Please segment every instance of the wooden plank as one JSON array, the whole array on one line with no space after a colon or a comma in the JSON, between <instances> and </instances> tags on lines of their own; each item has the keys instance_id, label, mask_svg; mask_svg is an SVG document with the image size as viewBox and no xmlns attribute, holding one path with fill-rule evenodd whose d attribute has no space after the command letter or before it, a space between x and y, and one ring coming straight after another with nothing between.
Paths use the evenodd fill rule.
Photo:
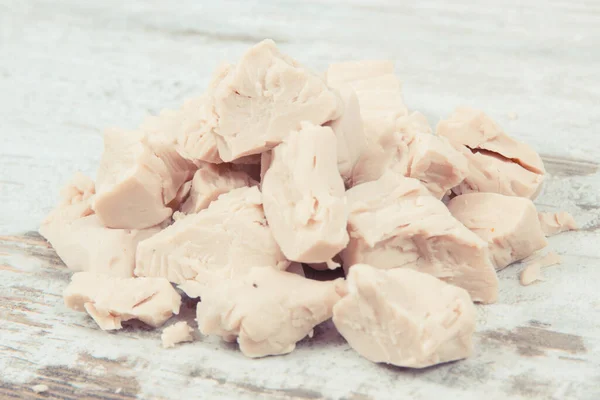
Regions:
<instances>
[{"instance_id":1,"label":"wooden plank","mask_svg":"<svg viewBox=\"0 0 600 400\"><path fill-rule=\"evenodd\" d=\"M0 398L85 398L108 399L149 398L272 398L287 399L458 398L462 399L549 398L600 399L600 339L597 334L600 317L597 283L600 279L598 237L600 230L600 177L596 160L600 150L600 140L594 129L600 122L596 109L600 91L597 79L600 41L599 8L596 2L535 1L477 2L431 0L415 3L358 0L350 2L319 0L297 4L286 2L202 2L183 0L174 7L170 2L81 2L76 0L0 1L0 152ZM219 60L235 60L244 48L263 37L274 37L288 53L310 67L323 70L329 62L360 58L389 58L396 61L408 107L423 112L433 125L458 105L466 103L486 110L508 131L542 151L550 176L537 203L541 210L568 210L583 229L549 239L551 248L561 254L564 264L546 270L546 280L526 288L518 285L519 264L500 272L502 288L498 304L478 308L479 331L476 337L476 353L471 359L417 371L371 364L354 353L329 323L317 328L313 339L302 341L291 355L248 361L231 345L206 337L170 350L160 348L159 332L134 324L117 333L101 332L87 316L65 309L60 296L70 275L49 245L34 232L55 201L59 188L76 169L93 176L101 150L101 130L108 126L136 126L146 113L155 113L203 90ZM181 317L193 325L193 303L187 303ZM35 394L30 386L47 384L48 392Z\"/></svg>"},{"instance_id":2,"label":"wooden plank","mask_svg":"<svg viewBox=\"0 0 600 400\"><path fill-rule=\"evenodd\" d=\"M160 348L158 332L136 325L114 334L99 331L92 321L84 315L69 311L62 306L60 294L68 280L69 273L44 239L34 232L0 236L0 279L6 283L5 295L0 303L0 320L5 331L0 350L1 359L8 360L3 367L13 374L27 376L26 384L3 380L0 394L8 398L78 398L121 399L152 396L157 386L163 386L155 398L172 398L163 387L172 386L196 395L203 390L216 397L223 394L244 397L315 399L326 398L377 398L388 391L417 394L424 398L441 390L457 396L477 396L483 393L476 385L492 385L504 396L543 398L563 392L577 398L592 398L599 393L597 372L600 360L591 350L600 344L596 334L600 303L594 300L598 276L597 227L551 238L551 247L562 255L564 264L547 271L547 281L530 287L522 287L517 284L518 265L500 272L502 287L499 304L478 307L480 327L476 336L477 354L469 360L417 371L369 364L350 350L330 323L316 330L314 338L301 343L297 351L290 355L255 361L242 358L234 346L207 337L172 351ZM592 182L591 196L584 197L584 202L593 199L593 189L599 189L598 174L590 175L593 165L561 159L546 163L558 177L549 177L546 191L568 186L570 195L560 200L580 220L596 221L600 213L598 209L587 209L573 200L581 201L581 195L574 189ZM47 394L34 394L29 387L42 383L50 387ZM184 311L182 318L193 324L193 302ZM228 368L239 368L246 373L232 375ZM111 346L127 349L106 351ZM79 343L75 348L68 347L70 342ZM347 382L348 376L355 380L355 385ZM576 373L589 380L577 379Z\"/></svg>"}]
</instances>

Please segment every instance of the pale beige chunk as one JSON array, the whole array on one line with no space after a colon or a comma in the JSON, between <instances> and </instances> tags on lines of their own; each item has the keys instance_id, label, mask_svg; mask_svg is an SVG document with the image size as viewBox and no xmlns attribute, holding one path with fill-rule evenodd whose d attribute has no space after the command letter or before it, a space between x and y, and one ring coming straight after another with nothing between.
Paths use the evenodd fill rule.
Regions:
<instances>
[{"instance_id":1,"label":"pale beige chunk","mask_svg":"<svg viewBox=\"0 0 600 400\"><path fill-rule=\"evenodd\" d=\"M422 368L437 364L465 358L472 354L473 346L472 337L475 329L476 311L468 293L462 289L445 283L429 275L409 269L396 269L385 271L366 265L359 264L352 267L347 278L348 294L333 307L333 322L340 333L359 354L373 362L381 362L403 367Z\"/></svg>"},{"instance_id":2,"label":"pale beige chunk","mask_svg":"<svg viewBox=\"0 0 600 400\"><path fill-rule=\"evenodd\" d=\"M60 191L60 200L58 206L50 212L46 218L41 222L40 233L43 237L46 234L41 231L49 229L51 224L64 222L69 223L77 219L85 217L94 214L92 207L96 190L93 180L79 172L77 172L65 186Z\"/></svg>"},{"instance_id":3,"label":"pale beige chunk","mask_svg":"<svg viewBox=\"0 0 600 400\"><path fill-rule=\"evenodd\" d=\"M90 199L95 193L95 185L93 180L80 172L76 172L70 182L60 190L60 205L80 203Z\"/></svg>"},{"instance_id":4,"label":"pale beige chunk","mask_svg":"<svg viewBox=\"0 0 600 400\"><path fill-rule=\"evenodd\" d=\"M425 117L420 112L414 112L408 115L402 116L396 119L390 129L385 133L378 137L370 139L367 149L362 153L354 168L352 173L351 186L379 179L387 170L392 170L401 175L407 176L410 162L409 150L409 146L417 135L422 134L431 134L431 129Z\"/></svg>"},{"instance_id":5,"label":"pale beige chunk","mask_svg":"<svg viewBox=\"0 0 600 400\"><path fill-rule=\"evenodd\" d=\"M142 241L138 246L135 274L139 276L163 277L174 283L181 283L191 278L207 283L216 277L232 277L246 273L252 266L268 266L278 269L285 269L289 263L285 258L274 239L265 219L260 192L257 187L235 189L226 194L222 195L207 208L196 214L185 215L178 213L173 224L149 239Z\"/></svg>"},{"instance_id":6,"label":"pale beige chunk","mask_svg":"<svg viewBox=\"0 0 600 400\"><path fill-rule=\"evenodd\" d=\"M210 92L213 113L217 119L213 130L217 139L218 148L221 159L228 162L244 156L261 153L276 146L283 141L291 131L299 129L301 121L307 121L319 125L339 117L341 110L341 103L337 95L327 87L324 81L316 75L300 66L296 61L280 53L272 40L265 40L245 51L238 65L225 67L218 72Z\"/></svg>"},{"instance_id":7,"label":"pale beige chunk","mask_svg":"<svg viewBox=\"0 0 600 400\"><path fill-rule=\"evenodd\" d=\"M137 244L161 231L160 227L153 227L139 230L131 229L113 229L103 226L96 215L90 215L70 222L58 220L40 226L40 232L50 243L69 269L77 271L87 271L105 274L117 277L133 277Z\"/></svg>"},{"instance_id":8,"label":"pale beige chunk","mask_svg":"<svg viewBox=\"0 0 600 400\"><path fill-rule=\"evenodd\" d=\"M173 348L176 344L184 342L192 342L194 339L192 335L193 329L188 325L186 321L180 321L163 329L161 336L162 347L167 348Z\"/></svg>"},{"instance_id":9,"label":"pale beige chunk","mask_svg":"<svg viewBox=\"0 0 600 400\"><path fill-rule=\"evenodd\" d=\"M117 229L112 229L104 227L93 213L91 206L94 196L94 181L78 173L73 179L61 192L61 203L45 218L40 227L39 232L51 244L58 255L69 269L77 271L88 271L120 277L132 277L135 264L135 255L138 242L147 238L160 231L160 227L153 227L141 230Z\"/></svg>"},{"instance_id":10,"label":"pale beige chunk","mask_svg":"<svg viewBox=\"0 0 600 400\"><path fill-rule=\"evenodd\" d=\"M543 163L539 155L528 145L510 137L488 116L480 111L465 107L460 107L446 120L441 121L438 125L436 131L438 135L445 137L458 149L462 151L469 160L469 173L465 180L454 190L457 194L473 192L493 192L506 195L525 197L534 199L540 191L545 172Z\"/></svg>"},{"instance_id":11,"label":"pale beige chunk","mask_svg":"<svg viewBox=\"0 0 600 400\"><path fill-rule=\"evenodd\" d=\"M542 280L541 268L559 264L561 260L560 256L554 252L550 252L544 256L537 257L527 262L520 274L520 281L521 285L526 286L530 285L537 281Z\"/></svg>"},{"instance_id":12,"label":"pale beige chunk","mask_svg":"<svg viewBox=\"0 0 600 400\"><path fill-rule=\"evenodd\" d=\"M552 236L565 231L575 230L579 229L577 224L572 215L567 212L562 211L557 213L547 212L549 213L542 212L538 214L538 218L541 225L543 231L546 236Z\"/></svg>"},{"instance_id":13,"label":"pale beige chunk","mask_svg":"<svg viewBox=\"0 0 600 400\"><path fill-rule=\"evenodd\" d=\"M89 272L78 272L73 275L70 283L63 293L65 305L70 308L77 311L86 311L103 330L122 329L121 322L133 319L137 319L153 327L158 327L162 325L174 314L179 314L181 298L165 278L117 278Z\"/></svg>"},{"instance_id":14,"label":"pale beige chunk","mask_svg":"<svg viewBox=\"0 0 600 400\"><path fill-rule=\"evenodd\" d=\"M47 385L43 384L39 384L31 387L31 390L36 393L43 393L48 391L49 389L49 387Z\"/></svg>"},{"instance_id":15,"label":"pale beige chunk","mask_svg":"<svg viewBox=\"0 0 600 400\"><path fill-rule=\"evenodd\" d=\"M482 151L474 153L464 147L462 152L468 161L469 169L466 177L461 184L453 188L453 192L459 195L464 193L479 192L489 192L512 196L524 197L534 199L542 188L543 176L523 168L517 164L494 153Z\"/></svg>"},{"instance_id":16,"label":"pale beige chunk","mask_svg":"<svg viewBox=\"0 0 600 400\"><path fill-rule=\"evenodd\" d=\"M107 130L104 137L104 151L100 164L96 186L97 192L93 207L101 222L106 226L112 228L142 229L159 224L171 216L172 210L167 206L177 195L182 185L191 178L196 168L194 164L184 159L176 152L171 139L166 134L139 132L128 132L117 130Z\"/></svg>"},{"instance_id":17,"label":"pale beige chunk","mask_svg":"<svg viewBox=\"0 0 600 400\"><path fill-rule=\"evenodd\" d=\"M395 128L380 137L378 142L370 144L369 148L364 152L357 162L352 173L351 186L379 179L387 171L393 171L398 174L417 179L424 184L434 197L440 199L452 188L461 183L468 172L468 165L465 156L457 150L444 138L437 136L431 135L431 130L424 116L417 112L396 119Z\"/></svg>"},{"instance_id":18,"label":"pale beige chunk","mask_svg":"<svg viewBox=\"0 0 600 400\"><path fill-rule=\"evenodd\" d=\"M548 245L540 225L536 208L532 201L526 198L502 195L494 193L470 193L455 197L446 205L455 218L488 243L492 260L498 271L512 263L526 258Z\"/></svg>"},{"instance_id":19,"label":"pale beige chunk","mask_svg":"<svg viewBox=\"0 0 600 400\"><path fill-rule=\"evenodd\" d=\"M237 341L243 354L249 357L259 357L289 353L295 349L296 343L305 337L312 335L313 327L332 317L332 308L345 292L343 280L320 282L307 279L292 273L266 268L254 268L246 275L237 279L223 280L201 291L201 301L197 307L197 319L200 332L206 335L217 335L228 341Z\"/></svg>"},{"instance_id":20,"label":"pale beige chunk","mask_svg":"<svg viewBox=\"0 0 600 400\"><path fill-rule=\"evenodd\" d=\"M386 61L353 61L331 64L327 72L327 82L330 87L338 88L351 87L356 93L364 126L364 131L369 142L375 142L380 137L394 129L397 118L409 114L402 98L401 89L401 83L394 74L394 66L392 62Z\"/></svg>"},{"instance_id":21,"label":"pale beige chunk","mask_svg":"<svg viewBox=\"0 0 600 400\"><path fill-rule=\"evenodd\" d=\"M211 101L208 95L187 100L181 109L175 115L173 119L176 128L175 133L177 151L186 158L198 162L223 163L218 153L217 142L216 137L213 131L218 123L218 119L214 112ZM216 72L214 79L216 79L226 72L226 68L222 68ZM209 93L216 83L213 80L209 88Z\"/></svg>"},{"instance_id":22,"label":"pale beige chunk","mask_svg":"<svg viewBox=\"0 0 600 400\"><path fill-rule=\"evenodd\" d=\"M347 184L351 181L353 169L360 157L367 148L367 143L357 98L354 90L349 87L340 88L340 94L344 107L342 115L337 119L328 123L335 135L337 140L337 151L338 169L342 177Z\"/></svg>"},{"instance_id":23,"label":"pale beige chunk","mask_svg":"<svg viewBox=\"0 0 600 400\"><path fill-rule=\"evenodd\" d=\"M461 183L468 173L468 164L466 158L452 147L443 137L436 136L428 134L418 134L415 138L409 145L409 156L408 168L406 176L417 179L427 188L434 197L440 199L453 187Z\"/></svg>"},{"instance_id":24,"label":"pale beige chunk","mask_svg":"<svg viewBox=\"0 0 600 400\"><path fill-rule=\"evenodd\" d=\"M257 184L246 172L234 169L232 165L226 164L202 164L194 175L191 185L190 195L181 208L181 212L188 214L191 213L197 213L206 208L221 195L237 188L248 187Z\"/></svg>"},{"instance_id":25,"label":"pale beige chunk","mask_svg":"<svg viewBox=\"0 0 600 400\"><path fill-rule=\"evenodd\" d=\"M349 185L350 188L367 182L375 181L382 177L386 171L392 171L400 175L405 175L407 171L408 145L396 135L386 138L385 143L371 143L363 153L355 165Z\"/></svg>"},{"instance_id":26,"label":"pale beige chunk","mask_svg":"<svg viewBox=\"0 0 600 400\"><path fill-rule=\"evenodd\" d=\"M347 223L347 212L344 199L345 187L337 167L336 138L330 128L316 126L303 122L301 130L290 134L286 141L273 150L271 164L262 181L262 195L265 214L274 237L286 258L292 261L313 263L326 262L342 250L348 242Z\"/></svg>"},{"instance_id":27,"label":"pale beige chunk","mask_svg":"<svg viewBox=\"0 0 600 400\"><path fill-rule=\"evenodd\" d=\"M408 114L398 117L395 122L394 131L400 133L404 141L410 143L417 135L424 134L432 134L432 129L426 117L421 113L417 111L414 111Z\"/></svg>"},{"instance_id":28,"label":"pale beige chunk","mask_svg":"<svg viewBox=\"0 0 600 400\"><path fill-rule=\"evenodd\" d=\"M429 194L427 189L417 180L400 176L393 173L387 173L378 180L356 186L346 192L350 210L349 223L350 242L342 254L343 265L346 270L355 264L362 263L381 269L405 267L428 273L447 282L466 289L470 294L474 301L492 303L496 301L498 292L498 280L493 266L491 262L487 243L469 230L452 216L444 204Z\"/></svg>"},{"instance_id":29,"label":"pale beige chunk","mask_svg":"<svg viewBox=\"0 0 600 400\"><path fill-rule=\"evenodd\" d=\"M153 134L167 135L173 142L177 151L184 157L188 159L200 162L207 162L218 163L222 162L218 156L218 150L216 144L216 139L209 129L211 121L210 110L207 96L201 96L185 100L181 108L175 110L163 109L158 116L148 116L143 122L140 127L141 131ZM193 142L193 146L189 145Z\"/></svg>"}]
</instances>

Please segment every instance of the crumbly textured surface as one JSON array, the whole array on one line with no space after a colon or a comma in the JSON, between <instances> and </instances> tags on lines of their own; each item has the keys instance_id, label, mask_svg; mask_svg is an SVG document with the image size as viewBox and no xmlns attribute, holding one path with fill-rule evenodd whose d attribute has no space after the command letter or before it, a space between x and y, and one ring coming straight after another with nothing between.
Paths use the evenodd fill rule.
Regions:
<instances>
[{"instance_id":1,"label":"crumbly textured surface","mask_svg":"<svg viewBox=\"0 0 600 400\"><path fill-rule=\"evenodd\" d=\"M357 96L355 91L349 86L345 86L340 88L339 92L344 108L341 116L335 120L326 124L333 130L337 140L336 144L338 169L346 184L350 184L354 167L367 147L367 138L365 134L364 128Z\"/></svg>"},{"instance_id":2,"label":"crumbly textured surface","mask_svg":"<svg viewBox=\"0 0 600 400\"><path fill-rule=\"evenodd\" d=\"M167 327L163 329L161 336L161 340L163 348L173 348L176 344L184 342L190 342L194 340L192 335L193 329L188 325L186 321L179 321L174 324Z\"/></svg>"},{"instance_id":3,"label":"crumbly textured surface","mask_svg":"<svg viewBox=\"0 0 600 400\"><path fill-rule=\"evenodd\" d=\"M275 239L287 259L299 262L314 263L325 262L331 259L345 247L349 239L347 229L347 211L344 196L344 183L337 168L336 137L329 127L319 127L303 122L301 129L296 132L291 132L286 141L272 151L270 166L262 182L262 196L266 218Z\"/></svg>"},{"instance_id":4,"label":"crumbly textured surface","mask_svg":"<svg viewBox=\"0 0 600 400\"><path fill-rule=\"evenodd\" d=\"M431 134L431 129L424 115L418 111L397 117L393 126L377 137L372 137L368 146L356 162L351 177L350 186L379 179L386 171L393 171L398 174L417 179L430 191L432 195L440 199L451 189L463 181L468 171L467 159L460 151L454 148L446 138Z\"/></svg>"},{"instance_id":5,"label":"crumbly textured surface","mask_svg":"<svg viewBox=\"0 0 600 400\"><path fill-rule=\"evenodd\" d=\"M519 196L533 199L539 194L544 177L545 169L541 158L530 146L515 139L506 134L491 118L481 111L466 107L459 107L448 119L440 121L436 129L437 135L447 138L457 149L461 150L468 160L469 171L465 179L454 190L457 194L473 192L491 192L514 196Z\"/></svg>"},{"instance_id":6,"label":"crumbly textured surface","mask_svg":"<svg viewBox=\"0 0 600 400\"><path fill-rule=\"evenodd\" d=\"M159 226L143 229L113 229L105 227L100 221L97 215L90 215L67 223L63 221L57 221L40 229L41 233L52 245L68 267L75 271L90 271L120 277L132 277L135 265L136 250L138 243L161 231Z\"/></svg>"},{"instance_id":7,"label":"crumbly textured surface","mask_svg":"<svg viewBox=\"0 0 600 400\"><path fill-rule=\"evenodd\" d=\"M95 195L94 182L89 178L79 173L73 177L72 181L63 188L61 202L46 218L42 223L39 229L40 234L51 244L68 268L75 271L87 271L105 274L118 277L132 277L135 264L135 256L138 243L161 230L158 226L140 230L132 229L113 229L105 227L91 208Z\"/></svg>"},{"instance_id":8,"label":"crumbly textured surface","mask_svg":"<svg viewBox=\"0 0 600 400\"><path fill-rule=\"evenodd\" d=\"M537 210L531 200L522 197L508 196L492 193L471 193L457 196L446 205L454 217L472 231L487 242L490 249L490 254L497 270L504 268L510 264L530 256L547 245L544 233L538 218Z\"/></svg>"},{"instance_id":9,"label":"crumbly textured surface","mask_svg":"<svg viewBox=\"0 0 600 400\"><path fill-rule=\"evenodd\" d=\"M393 130L397 118L409 114L401 94L401 82L394 73L394 65L391 61L377 60L371 61L356 61L330 64L327 73L327 82L329 86L338 89L349 87L353 89L356 93L364 126L364 130L368 141L375 141L381 136Z\"/></svg>"},{"instance_id":10,"label":"crumbly textured surface","mask_svg":"<svg viewBox=\"0 0 600 400\"><path fill-rule=\"evenodd\" d=\"M467 174L467 161L462 154L457 151L451 146L449 142L442 137L429 134L417 134L408 144L408 158L404 175L421 181L434 197L440 199L453 187L462 182ZM401 164L402 160L395 160Z\"/></svg>"},{"instance_id":11,"label":"crumbly textured surface","mask_svg":"<svg viewBox=\"0 0 600 400\"><path fill-rule=\"evenodd\" d=\"M216 117L212 111L210 99L208 95L198 97L186 100L181 109L171 114L171 118L162 118L163 122L171 123L174 128L172 131L175 138L177 152L186 159L198 162L208 162L218 164L223 162L218 154L217 141L212 129L216 124ZM150 125L156 125L156 121L150 121ZM219 69L215 76L219 76Z\"/></svg>"},{"instance_id":12,"label":"crumbly textured surface","mask_svg":"<svg viewBox=\"0 0 600 400\"><path fill-rule=\"evenodd\" d=\"M72 276L70 285L65 289L63 296L65 305L74 310L87 312L103 330L114 330L123 328L121 323L132 319L137 319L153 327L158 327L165 323L173 314L179 314L181 299L178 293L174 290L169 281L163 278L117 278L105 275L88 272L77 272Z\"/></svg>"},{"instance_id":13,"label":"crumbly textured surface","mask_svg":"<svg viewBox=\"0 0 600 400\"><path fill-rule=\"evenodd\" d=\"M200 292L202 300L197 307L197 319L200 332L207 335L218 335L227 341L237 341L243 354L250 357L260 357L271 355L285 354L293 351L298 341L310 334L315 326L331 317L333 307L345 292L345 286L342 280L323 282L305 279L299 275L270 268L253 268L249 273L240 278L222 281L219 285L211 285Z\"/></svg>"},{"instance_id":14,"label":"crumbly textured surface","mask_svg":"<svg viewBox=\"0 0 600 400\"><path fill-rule=\"evenodd\" d=\"M562 263L561 262L561 258L556 252L550 252L545 255L533 257L527 261L523 269L520 274L519 280L522 286L526 286L530 285L538 281L542 280L542 274L541 270L542 268Z\"/></svg>"},{"instance_id":15,"label":"crumbly textured surface","mask_svg":"<svg viewBox=\"0 0 600 400\"><path fill-rule=\"evenodd\" d=\"M400 176L392 173L387 173L377 181L362 184L354 187L347 192L348 205L350 210L349 221L350 242L341 254L345 270L352 269L353 264L368 264L381 269L389 269L405 267L428 273L467 290L475 302L492 303L496 301L498 292L498 280L491 261L487 243L455 219L444 204L429 194L428 190L417 180Z\"/></svg>"},{"instance_id":16,"label":"crumbly textured surface","mask_svg":"<svg viewBox=\"0 0 600 400\"><path fill-rule=\"evenodd\" d=\"M222 194L227 193L233 189L255 185L256 183L247 172L234 169L234 165L224 164L215 164L203 163L194 174L191 184L189 196L179 209L184 213L197 213L202 210L207 208L211 202L216 200Z\"/></svg>"},{"instance_id":17,"label":"crumbly textured surface","mask_svg":"<svg viewBox=\"0 0 600 400\"><path fill-rule=\"evenodd\" d=\"M257 187L246 187L236 189L222 195L207 208L196 214L178 214L174 223L149 239L142 241L138 246L135 274L139 276L156 277L163 277L174 283L180 283L190 279L206 282L218 277L230 277L245 273L253 266L270 266L277 269L285 269L289 263L281 252L267 224L263 210L261 194Z\"/></svg>"},{"instance_id":18,"label":"crumbly textured surface","mask_svg":"<svg viewBox=\"0 0 600 400\"><path fill-rule=\"evenodd\" d=\"M354 349L364 357L374 362L382 362L404 367L420 368L468 357L472 352L472 336L475 329L476 312L468 293L462 289L425 274L409 269L380 270L364 264L357 264L352 267L347 277L348 294L333 307L333 322L339 331Z\"/></svg>"},{"instance_id":19,"label":"crumbly textured surface","mask_svg":"<svg viewBox=\"0 0 600 400\"><path fill-rule=\"evenodd\" d=\"M564 211L554 213L550 212L542 212L538 214L539 221L541 225L543 231L546 236L552 236L565 231L575 230L579 229L577 224L572 215Z\"/></svg>"},{"instance_id":20,"label":"crumbly textured surface","mask_svg":"<svg viewBox=\"0 0 600 400\"><path fill-rule=\"evenodd\" d=\"M236 66L227 65L218 71L211 86L212 111L218 121L213 131L216 136L220 158L226 161L232 161L244 156L261 153L278 145L291 131L299 129L301 121L306 121L319 125L339 117L342 107L340 99L329 89L321 78L300 66L296 61L280 53L272 40L264 40L246 51Z\"/></svg>"},{"instance_id":21,"label":"crumbly textured surface","mask_svg":"<svg viewBox=\"0 0 600 400\"><path fill-rule=\"evenodd\" d=\"M167 206L176 196L182 185L191 178L196 168L192 162L186 160L176 151L173 138L162 130L158 132L139 131L129 132L111 128L104 133L104 150L97 175L96 194L93 207L101 222L106 226L112 228L141 229L156 225L170 217L173 211Z\"/></svg>"}]
</instances>

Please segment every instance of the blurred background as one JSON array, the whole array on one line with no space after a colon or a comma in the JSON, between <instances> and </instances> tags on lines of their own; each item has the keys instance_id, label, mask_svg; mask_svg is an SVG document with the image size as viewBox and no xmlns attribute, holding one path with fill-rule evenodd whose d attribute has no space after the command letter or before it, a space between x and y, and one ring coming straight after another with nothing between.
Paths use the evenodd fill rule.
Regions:
<instances>
[{"instance_id":1,"label":"blurred background","mask_svg":"<svg viewBox=\"0 0 600 400\"><path fill-rule=\"evenodd\" d=\"M33 229L55 202L59 188L77 169L93 176L102 150L102 132L107 126L136 127L146 114L155 114L163 108L178 106L184 99L203 92L215 67L222 61L235 62L246 48L265 38L273 38L283 51L314 70L324 71L330 62L363 59L390 59L396 61L396 72L404 83L404 98L409 109L424 112L433 127L459 105L470 105L488 112L507 132L531 144L542 154L590 161L597 160L600 144L598 136L600 93L600 2L596 0L478 1L341 1L319 0L297 2L269 0L257 1L165 1L0 0L0 135L1 139L0 202L6 211L19 209L25 193L41 193L40 198L28 202L26 213L3 212L1 228Z\"/></svg>"}]
</instances>

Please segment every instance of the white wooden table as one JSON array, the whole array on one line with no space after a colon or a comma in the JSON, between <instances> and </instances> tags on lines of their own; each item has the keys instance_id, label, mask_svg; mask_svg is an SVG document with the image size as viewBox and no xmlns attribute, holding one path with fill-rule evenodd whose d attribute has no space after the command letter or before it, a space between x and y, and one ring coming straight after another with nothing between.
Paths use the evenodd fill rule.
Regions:
<instances>
[{"instance_id":1,"label":"white wooden table","mask_svg":"<svg viewBox=\"0 0 600 400\"><path fill-rule=\"evenodd\" d=\"M551 399L600 399L600 176L596 162L600 149L600 4L596 0L560 1L382 1L157 1L0 0L0 398L81 399L178 398L417 399L482 399L530 398ZM355 354L329 324L320 327L289 356L247 360L232 346L207 337L171 350L160 349L159 332L132 326L119 333L102 333L86 315L72 312L63 307L61 295L70 275L44 240L34 233L42 217L54 206L59 188L77 169L93 176L102 150L101 131L108 126L135 127L144 115L181 102L185 97L203 92L213 68L222 60L235 60L245 48L267 36L276 40L284 51L310 67L323 70L330 61L381 57L396 60L408 107L425 113L433 125L460 104L484 108L509 132L535 146L545 157L551 175L537 203L542 210L568 210L584 229L550 238L550 247L562 255L563 265L546 269L546 281L526 288L517 283L518 265L500 272L501 290L499 303L480 308L475 355L468 360L417 371L372 364ZM29 389L33 384L46 384L50 390L38 395ZM193 323L192 305L182 315Z\"/></svg>"}]
</instances>

